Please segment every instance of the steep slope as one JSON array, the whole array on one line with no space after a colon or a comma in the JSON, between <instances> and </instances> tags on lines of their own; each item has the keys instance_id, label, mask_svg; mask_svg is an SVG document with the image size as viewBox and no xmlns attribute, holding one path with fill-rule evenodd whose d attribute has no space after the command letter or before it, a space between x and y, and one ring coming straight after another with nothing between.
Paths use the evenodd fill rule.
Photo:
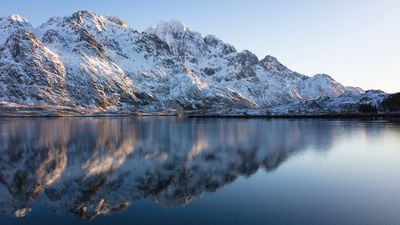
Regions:
<instances>
[{"instance_id":1,"label":"steep slope","mask_svg":"<svg viewBox=\"0 0 400 225\"><path fill-rule=\"evenodd\" d=\"M37 37L32 27L24 20L20 17L16 16L9 17L0 19L0 29L4 31L2 36L1 34L0 45L0 98L7 101L26 102L39 101L50 104L63 104L69 100L65 89L66 84L64 78L65 74L65 70L57 55L47 48Z\"/></svg>"},{"instance_id":2,"label":"steep slope","mask_svg":"<svg viewBox=\"0 0 400 225\"><path fill-rule=\"evenodd\" d=\"M122 110L150 112L172 110L183 111L187 110L250 109L270 109L303 105L310 101L332 101L340 104L341 96L354 96L354 99L362 99L366 92L359 88L346 87L324 74L320 74L310 77L300 74L289 69L272 56L267 56L260 61L252 52L246 50L239 52L232 46L211 35L204 36L187 28L183 23L177 21L161 22L141 33L131 28L122 20L116 17L100 16L88 11L78 11L71 16L51 18L39 27L35 29L22 17L16 15L0 18L0 100L5 104L17 103L22 104L64 106L74 110L85 109L108 111L117 111Z\"/></svg>"},{"instance_id":3,"label":"steep slope","mask_svg":"<svg viewBox=\"0 0 400 225\"><path fill-rule=\"evenodd\" d=\"M43 33L43 42L58 54L66 69L66 79L68 92L78 105L85 107L89 106L107 108L111 106L118 106L143 104L151 99L148 95L141 93L138 88L119 66L115 61L110 53L106 48L104 39L111 34L117 35L125 30L126 26L122 21L112 18L100 17L88 12L76 12L71 17L57 18L52 18L40 27ZM112 49L114 43L110 40L108 43ZM106 29L111 31L107 33L103 32Z\"/></svg>"}]
</instances>

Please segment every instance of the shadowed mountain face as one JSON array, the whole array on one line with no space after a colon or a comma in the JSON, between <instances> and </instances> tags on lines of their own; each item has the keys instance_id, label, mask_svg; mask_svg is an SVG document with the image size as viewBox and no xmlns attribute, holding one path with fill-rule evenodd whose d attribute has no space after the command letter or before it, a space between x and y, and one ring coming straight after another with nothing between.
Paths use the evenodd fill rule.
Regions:
<instances>
[{"instance_id":1,"label":"shadowed mountain face","mask_svg":"<svg viewBox=\"0 0 400 225\"><path fill-rule=\"evenodd\" d=\"M54 211L72 213L84 218L92 218L98 215L105 215L122 210L139 199L147 199L168 207L178 207L189 203L195 198L206 192L214 192L241 176L250 176L260 169L268 171L274 170L291 157L308 149L327 151L333 140L334 134L339 132L346 135L357 123L277 120L240 120L218 119L213 120L168 118L112 119L80 118L82 119L40 119L0 120L0 212L20 216L27 215L36 201L43 202Z\"/></svg>"}]
</instances>

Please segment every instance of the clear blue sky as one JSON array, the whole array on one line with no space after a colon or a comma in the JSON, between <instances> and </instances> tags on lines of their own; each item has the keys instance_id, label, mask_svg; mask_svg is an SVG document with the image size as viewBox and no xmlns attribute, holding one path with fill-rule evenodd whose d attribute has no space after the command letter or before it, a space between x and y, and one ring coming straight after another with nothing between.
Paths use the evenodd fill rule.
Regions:
<instances>
[{"instance_id":1,"label":"clear blue sky","mask_svg":"<svg viewBox=\"0 0 400 225\"><path fill-rule=\"evenodd\" d=\"M274 1L264 0L203 0L199 1L169 0L143 0L137 1L129 0L37 0L33 1L23 0L0 0L0 15L20 14L36 26L45 21L48 17L69 15L78 10L84 9L93 10L98 14L118 16L124 19L131 26L140 31L163 20L176 19L182 21L193 30L199 31L205 34L214 34L224 41L233 45L239 50L247 49L253 52L261 59L268 54L275 56L282 62L293 70L309 75L320 73L327 73L343 84L357 86L367 89L380 89L390 92L400 91L400 0L313 0L278 0Z\"/></svg>"}]
</instances>

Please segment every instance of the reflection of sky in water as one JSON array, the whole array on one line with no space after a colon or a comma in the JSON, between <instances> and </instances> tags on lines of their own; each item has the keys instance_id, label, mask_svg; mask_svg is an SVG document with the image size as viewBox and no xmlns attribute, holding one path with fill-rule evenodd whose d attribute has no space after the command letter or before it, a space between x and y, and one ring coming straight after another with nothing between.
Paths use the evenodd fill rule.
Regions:
<instances>
[{"instance_id":1,"label":"reflection of sky in water","mask_svg":"<svg viewBox=\"0 0 400 225\"><path fill-rule=\"evenodd\" d=\"M264 224L268 223L309 224L390 224L400 220L397 212L400 207L400 184L397 180L400 175L400 125L395 123L375 122L319 120L207 119L186 119L164 118L120 119L83 118L79 119L42 119L0 120L0 220L7 224L44 223L43 218L49 218L49 222L72 224L77 223L106 224L116 220L122 223L140 221L144 224L156 224L168 222L174 224Z\"/></svg>"}]
</instances>

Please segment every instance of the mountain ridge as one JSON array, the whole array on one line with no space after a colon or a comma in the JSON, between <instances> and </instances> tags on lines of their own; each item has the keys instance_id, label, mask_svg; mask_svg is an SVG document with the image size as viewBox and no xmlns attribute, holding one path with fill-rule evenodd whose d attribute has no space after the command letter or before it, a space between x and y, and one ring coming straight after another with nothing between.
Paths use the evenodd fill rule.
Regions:
<instances>
[{"instance_id":1,"label":"mountain ridge","mask_svg":"<svg viewBox=\"0 0 400 225\"><path fill-rule=\"evenodd\" d=\"M60 17L52 17L35 29L24 17L16 15L0 18L0 100L3 106L27 105L54 108L60 107L77 111L82 110L112 112L124 111L139 112L182 111L205 110L217 111L221 109L246 110L257 110L276 114L301 112L306 113L331 113L356 112L359 104L370 104L376 107L387 97L386 93L377 90L373 96L360 88L343 86L327 74L308 76L292 71L272 56L268 55L261 59L248 50L239 52L231 45L224 42L213 35L204 35L192 30L179 21L162 21L157 25L140 32L128 26L121 18L98 15L91 11L77 11L70 16ZM311 101L319 106L311 108L305 106ZM282 112L282 108L292 108Z\"/></svg>"}]
</instances>

